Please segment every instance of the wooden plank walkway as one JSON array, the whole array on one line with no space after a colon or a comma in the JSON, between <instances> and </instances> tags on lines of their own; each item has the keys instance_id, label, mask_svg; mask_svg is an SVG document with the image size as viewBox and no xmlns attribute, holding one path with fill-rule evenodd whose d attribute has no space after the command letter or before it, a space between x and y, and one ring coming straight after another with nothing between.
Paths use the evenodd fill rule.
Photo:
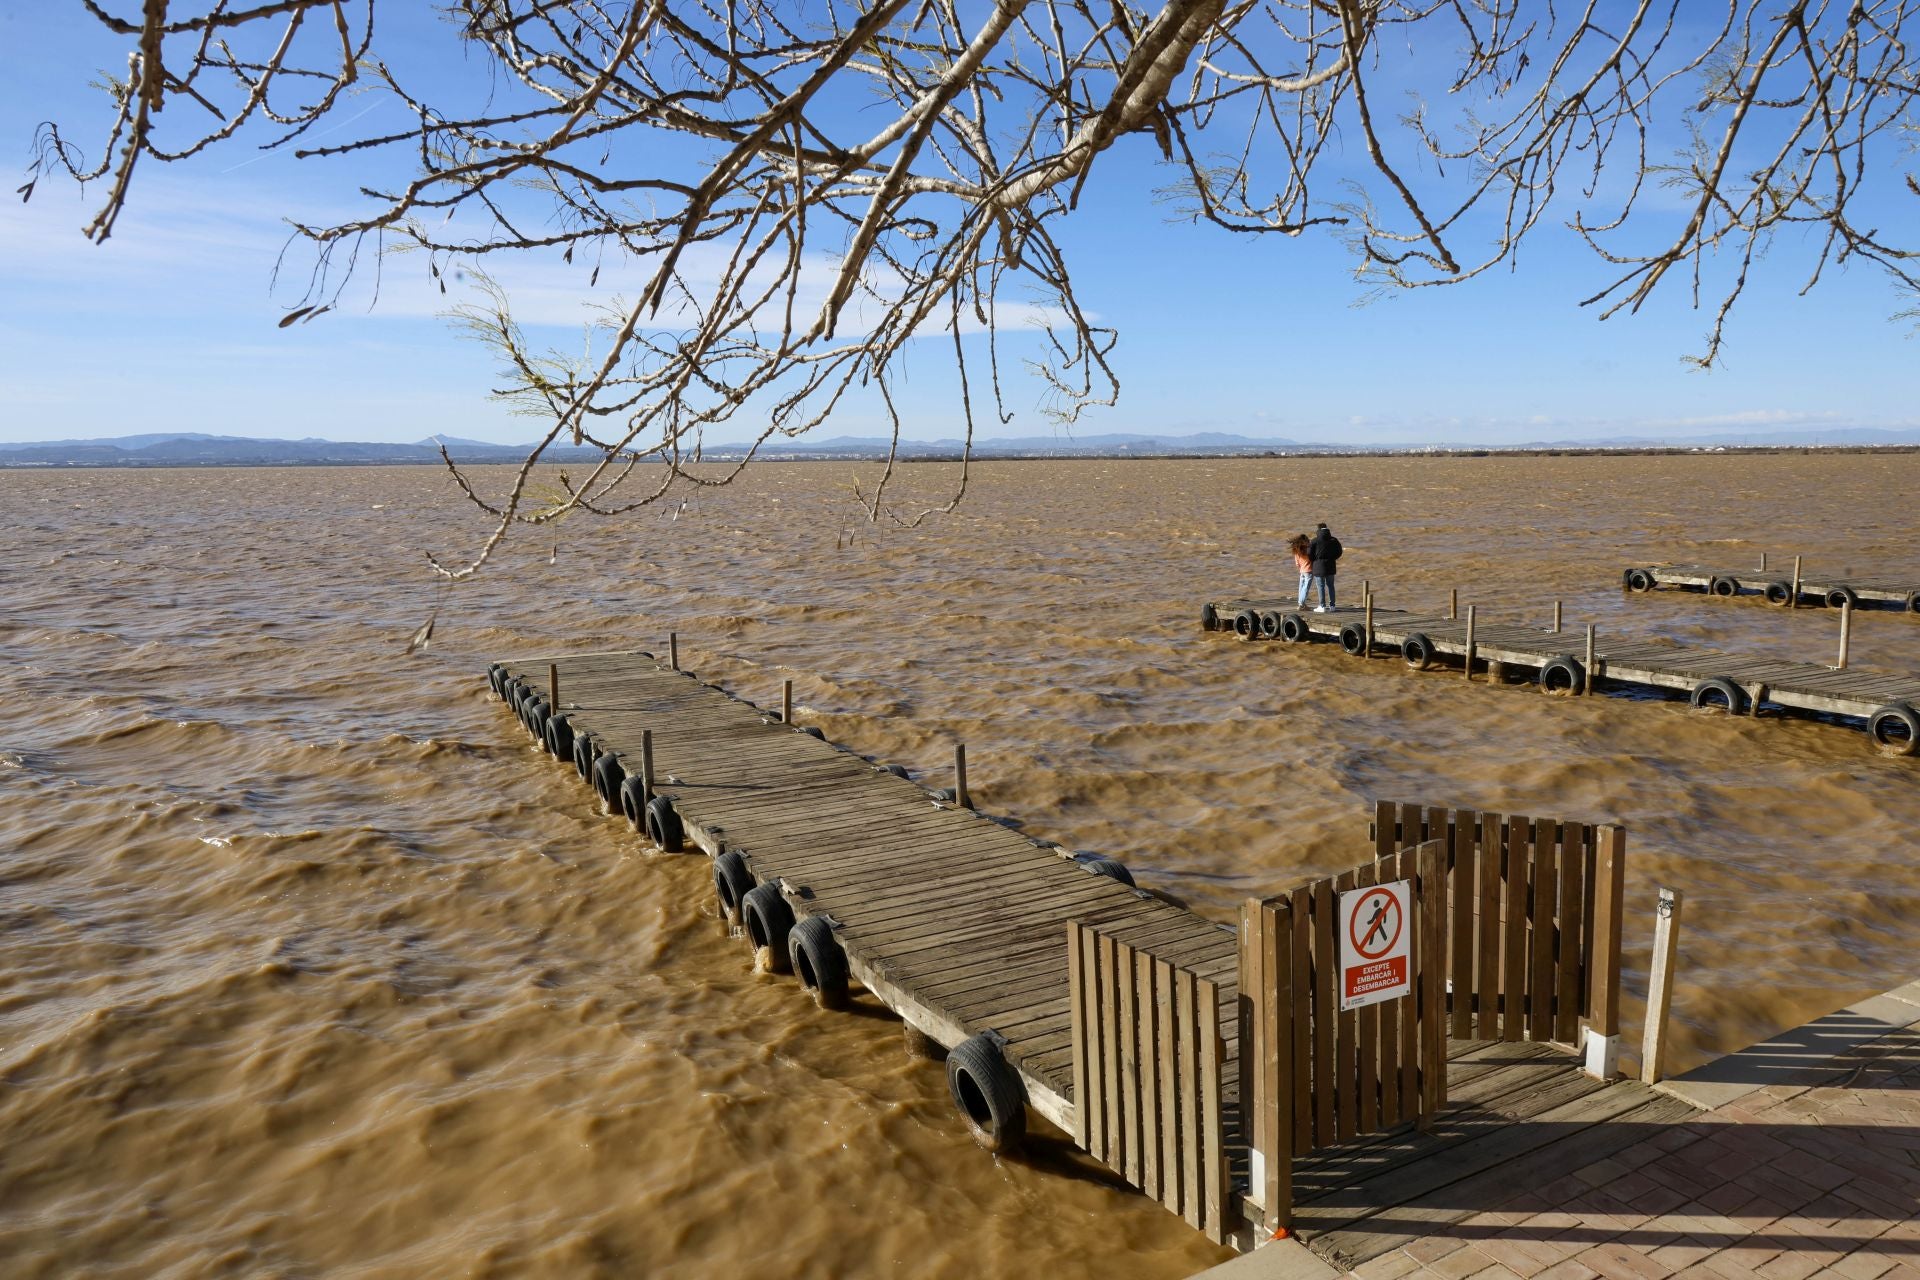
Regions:
<instances>
[{"instance_id":1,"label":"wooden plank walkway","mask_svg":"<svg viewBox=\"0 0 1920 1280\"><path fill-rule=\"evenodd\" d=\"M1623 581L1630 591L1641 594L1662 587L1692 589L1723 597L1754 594L1777 606L1816 604L1837 608L1849 603L1858 608L1881 608L1920 614L1920 581L1824 574L1799 575L1797 596L1794 572L1764 567L1737 569L1688 564L1634 565L1623 570Z\"/></svg>"},{"instance_id":2,"label":"wooden plank walkway","mask_svg":"<svg viewBox=\"0 0 1920 1280\"><path fill-rule=\"evenodd\" d=\"M1876 746L1893 754L1912 755L1920 746L1920 735L1904 727L1899 715L1914 716L1920 707L1920 677L1851 667L1840 669L1813 663L1761 659L1672 643L1608 637L1596 640L1592 674L1596 690L1601 686L1656 688L1694 695L1707 681L1724 680L1739 688L1748 709L1763 707L1865 719ZM1301 641L1336 640L1354 656L1386 650L1407 653L1409 638L1423 639L1432 657L1467 661L1469 620L1374 609L1371 645L1366 641L1366 611L1352 607L1323 613L1300 611L1292 601L1233 600L1212 601L1203 617L1217 618L1219 627L1228 627L1241 614L1277 615L1282 635L1291 632ZM1584 634L1481 621L1472 625L1473 660L1536 673L1558 660L1570 661L1576 674L1586 667ZM1881 714L1892 708L1891 720Z\"/></svg>"},{"instance_id":3,"label":"wooden plank walkway","mask_svg":"<svg viewBox=\"0 0 1920 1280\"><path fill-rule=\"evenodd\" d=\"M1429 1131L1403 1129L1316 1152L1294 1161L1294 1231L1316 1254L1350 1269L1509 1199L1519 1187L1550 1184L1570 1169L1584 1167L1647 1137L1650 1127L1678 1123L1698 1114L1693 1106L1633 1081L1603 1082L1583 1073L1566 1048L1542 1042L1450 1041L1448 1103Z\"/></svg>"},{"instance_id":4,"label":"wooden plank walkway","mask_svg":"<svg viewBox=\"0 0 1920 1280\"><path fill-rule=\"evenodd\" d=\"M907 1022L948 1048L981 1031L1005 1037L1005 1058L1021 1073L1033 1108L1067 1133L1074 1132L1067 923L1080 920L1218 983L1226 1049L1225 1090L1236 1099L1236 952L1234 931L1108 877L1089 874L1077 861L967 809L937 800L918 784L780 721L779 716L641 654L603 654L504 662L508 673L546 690L549 661L558 667L560 707L576 730L588 732L638 773L643 731L652 731L657 794L670 798L691 840L710 856L737 849L748 857L757 882L778 881L797 917L826 913L834 922L854 978Z\"/></svg>"}]
</instances>

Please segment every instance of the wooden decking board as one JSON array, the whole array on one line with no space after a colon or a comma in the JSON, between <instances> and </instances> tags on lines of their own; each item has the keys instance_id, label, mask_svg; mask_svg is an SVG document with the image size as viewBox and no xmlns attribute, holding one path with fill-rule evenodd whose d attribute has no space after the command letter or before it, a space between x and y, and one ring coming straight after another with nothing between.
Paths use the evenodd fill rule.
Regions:
<instances>
[{"instance_id":1,"label":"wooden decking board","mask_svg":"<svg viewBox=\"0 0 1920 1280\"><path fill-rule=\"evenodd\" d=\"M1078 911L1114 905L1117 900L1100 886L1090 885L1071 893L1050 892L1043 897L1023 897L1002 891L972 895L936 904L932 910L870 909L848 894L849 901L834 913L850 935L873 947L897 943L907 946L927 937L961 942L985 929L1046 927L1057 919L1063 929Z\"/></svg>"},{"instance_id":2,"label":"wooden decking board","mask_svg":"<svg viewBox=\"0 0 1920 1280\"><path fill-rule=\"evenodd\" d=\"M1031 1042L1040 1036L1060 1034L1058 1014L1068 999L1063 967L1063 977L1054 989L1027 990L1021 997L1027 1003L1018 1005L1014 1000L1006 1001L1009 1007L1003 1016L1006 1027L1002 1032L1014 1043ZM1166 956L1196 970L1201 977L1216 981L1232 977L1237 970L1234 962L1204 961L1189 952L1185 958Z\"/></svg>"},{"instance_id":3,"label":"wooden decking board","mask_svg":"<svg viewBox=\"0 0 1920 1280\"><path fill-rule=\"evenodd\" d=\"M827 872L790 873L786 878L816 893L857 888L863 891L863 907L877 911L905 902L939 905L950 894L1004 891L1027 882L1024 878L993 861L980 862L965 841L952 841L936 852L920 845L907 850L874 850L864 857L845 857ZM1071 874L1087 875L1071 864L1062 863Z\"/></svg>"},{"instance_id":4,"label":"wooden decking board","mask_svg":"<svg viewBox=\"0 0 1920 1280\"><path fill-rule=\"evenodd\" d=\"M1644 1105L1651 1092L1628 1081L1573 1094L1571 1085L1553 1085L1540 1090L1541 1097L1564 1099L1520 1119L1490 1111L1472 1113L1471 1119L1457 1119L1446 1136L1429 1133L1430 1142L1409 1147L1408 1158L1370 1176L1295 1205L1295 1230L1317 1251L1344 1265L1354 1264L1340 1253L1338 1233L1408 1205L1430 1200L1443 1190L1514 1161L1564 1140L1589 1127L1633 1112Z\"/></svg>"},{"instance_id":5,"label":"wooden decking board","mask_svg":"<svg viewBox=\"0 0 1920 1280\"><path fill-rule=\"evenodd\" d=\"M983 954L1003 954L1032 931L1054 931L1055 921L1046 919L984 929L962 926L944 932L932 931L915 937L893 940L886 948L887 959L894 964L905 962L921 966L920 972L925 973L928 967L969 962ZM1076 907L1078 914L1064 913L1056 918L1061 934L1071 918L1105 927L1124 922L1136 923L1153 915L1150 904L1139 900ZM1064 967L1065 946L1060 950Z\"/></svg>"},{"instance_id":6,"label":"wooden decking board","mask_svg":"<svg viewBox=\"0 0 1920 1280\"><path fill-rule=\"evenodd\" d=\"M1058 964L1033 963L1008 972L1003 980L995 982L978 973L948 982L928 981L921 988L923 994L963 1013L982 999L1028 995L1036 991L1058 987L1063 990L1065 979L1058 974ZM1191 960L1208 960L1214 958L1212 940L1176 935L1159 941L1153 953L1155 958L1183 964Z\"/></svg>"},{"instance_id":7,"label":"wooden decking board","mask_svg":"<svg viewBox=\"0 0 1920 1280\"><path fill-rule=\"evenodd\" d=\"M1352 1268L1491 1207L1508 1202L1516 1187L1550 1183L1570 1170L1591 1166L1645 1139L1650 1127L1672 1125L1692 1114L1691 1109L1673 1099L1656 1095L1630 1110L1612 1115L1603 1121L1570 1130L1554 1140L1424 1196L1384 1209L1349 1226L1321 1233L1310 1240L1315 1252Z\"/></svg>"},{"instance_id":8,"label":"wooden decking board","mask_svg":"<svg viewBox=\"0 0 1920 1280\"><path fill-rule=\"evenodd\" d=\"M859 839L816 840L807 836L791 839L811 851L803 856L782 858L783 874L796 881L823 889L843 886L856 880L877 892L897 881L948 875L970 870L1007 872L998 863L973 856L978 847L977 833L968 826L952 824L943 829L935 828L909 838L881 840L868 831ZM777 834L744 826L726 828L730 845L738 845L751 856L753 843L789 844Z\"/></svg>"},{"instance_id":9,"label":"wooden decking board","mask_svg":"<svg viewBox=\"0 0 1920 1280\"><path fill-rule=\"evenodd\" d=\"M1051 939L1037 931L1033 937L1012 948L983 957L963 947L941 949L889 958L890 967L918 989L937 981L959 981L986 973L998 972L997 966L1005 966L1010 970L1039 961L1051 964L1060 953ZM1117 937L1146 938L1157 936L1148 931L1158 927L1165 917L1150 916L1140 921L1112 923L1105 930Z\"/></svg>"}]
</instances>

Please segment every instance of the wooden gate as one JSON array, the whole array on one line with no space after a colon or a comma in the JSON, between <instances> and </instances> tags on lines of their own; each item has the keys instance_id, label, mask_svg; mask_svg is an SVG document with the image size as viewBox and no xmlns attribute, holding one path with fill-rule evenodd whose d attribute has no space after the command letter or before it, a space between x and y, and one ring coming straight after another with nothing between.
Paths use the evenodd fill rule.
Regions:
<instances>
[{"instance_id":1,"label":"wooden gate","mask_svg":"<svg viewBox=\"0 0 1920 1280\"><path fill-rule=\"evenodd\" d=\"M1220 1244L1236 1222L1229 1196L1222 1081L1223 1053L1218 984L1082 924L1068 925L1076 1135L1077 1144Z\"/></svg>"},{"instance_id":2,"label":"wooden gate","mask_svg":"<svg viewBox=\"0 0 1920 1280\"><path fill-rule=\"evenodd\" d=\"M1450 1033L1455 1039L1550 1040L1575 1044L1583 1031L1618 1042L1624 835L1620 827L1380 801L1376 806L1373 836L1378 858L1391 858L1407 846L1431 841L1445 847L1451 914L1450 942L1445 969L1450 1000Z\"/></svg>"},{"instance_id":3,"label":"wooden gate","mask_svg":"<svg viewBox=\"0 0 1920 1280\"><path fill-rule=\"evenodd\" d=\"M1240 968L1241 1076L1251 1158L1251 1196L1262 1206L1267 1229L1290 1224L1292 1159L1301 1153L1410 1121L1425 1127L1446 1100L1446 1030L1443 988L1447 929L1445 844L1434 841L1390 853L1351 871L1312 883L1275 898L1248 901L1242 911ZM1339 1010L1336 894L1402 879L1413 882L1412 995L1354 1010Z\"/></svg>"}]
</instances>

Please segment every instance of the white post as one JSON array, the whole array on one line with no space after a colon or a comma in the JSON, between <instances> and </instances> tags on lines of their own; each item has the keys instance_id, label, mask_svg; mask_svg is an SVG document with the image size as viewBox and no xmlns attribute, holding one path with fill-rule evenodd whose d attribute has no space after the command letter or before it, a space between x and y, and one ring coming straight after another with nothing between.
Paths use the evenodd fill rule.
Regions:
<instances>
[{"instance_id":1,"label":"white post","mask_svg":"<svg viewBox=\"0 0 1920 1280\"><path fill-rule=\"evenodd\" d=\"M1843 602L1840 613L1840 632L1838 658L1836 669L1846 669L1848 665L1850 642L1851 619L1853 607L1850 603Z\"/></svg>"},{"instance_id":2,"label":"white post","mask_svg":"<svg viewBox=\"0 0 1920 1280\"><path fill-rule=\"evenodd\" d=\"M1641 1076L1643 1083L1653 1085L1664 1077L1667 1042L1667 1026L1671 1003L1673 978L1683 897L1680 891L1661 888L1659 893L1645 1023L1643 1030Z\"/></svg>"}]
</instances>

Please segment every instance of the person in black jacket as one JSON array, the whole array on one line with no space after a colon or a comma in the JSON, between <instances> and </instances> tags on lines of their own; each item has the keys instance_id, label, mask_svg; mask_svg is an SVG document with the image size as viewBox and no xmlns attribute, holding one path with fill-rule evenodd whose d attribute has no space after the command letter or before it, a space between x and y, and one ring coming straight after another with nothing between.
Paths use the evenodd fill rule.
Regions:
<instances>
[{"instance_id":1,"label":"person in black jacket","mask_svg":"<svg viewBox=\"0 0 1920 1280\"><path fill-rule=\"evenodd\" d=\"M1336 584L1337 562L1343 551L1342 544L1323 521L1318 526L1308 549L1311 562L1310 569L1313 579L1318 585L1319 604L1315 606L1315 612L1328 612L1336 607Z\"/></svg>"}]
</instances>

